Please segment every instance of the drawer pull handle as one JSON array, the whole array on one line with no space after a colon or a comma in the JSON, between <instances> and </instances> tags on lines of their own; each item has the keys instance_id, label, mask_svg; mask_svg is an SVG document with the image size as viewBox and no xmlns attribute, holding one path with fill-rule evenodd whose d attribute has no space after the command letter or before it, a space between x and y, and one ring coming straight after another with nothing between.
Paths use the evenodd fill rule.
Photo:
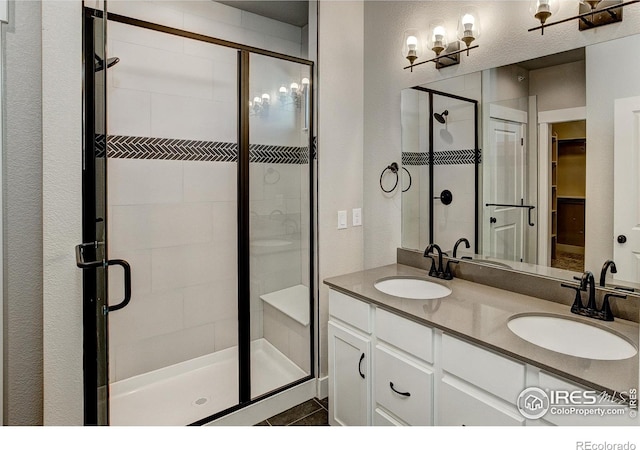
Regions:
<instances>
[{"instance_id":1,"label":"drawer pull handle","mask_svg":"<svg viewBox=\"0 0 640 450\"><path fill-rule=\"evenodd\" d=\"M394 386L393 382L390 382L390 387L392 391L398 394L406 397L410 397L412 395L408 392L401 392L395 389Z\"/></svg>"},{"instance_id":2,"label":"drawer pull handle","mask_svg":"<svg viewBox=\"0 0 640 450\"><path fill-rule=\"evenodd\" d=\"M364 380L365 378L365 376L361 369L361 365L364 358L365 358L365 354L363 352L360 358L358 368L359 374Z\"/></svg>"}]
</instances>

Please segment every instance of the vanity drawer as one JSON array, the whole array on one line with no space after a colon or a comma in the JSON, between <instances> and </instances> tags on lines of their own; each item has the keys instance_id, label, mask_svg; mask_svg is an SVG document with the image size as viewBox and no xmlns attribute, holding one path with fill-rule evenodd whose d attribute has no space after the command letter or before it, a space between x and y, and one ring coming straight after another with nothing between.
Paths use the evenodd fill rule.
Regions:
<instances>
[{"instance_id":1,"label":"vanity drawer","mask_svg":"<svg viewBox=\"0 0 640 450\"><path fill-rule=\"evenodd\" d=\"M403 350L429 363L433 363L433 330L430 328L391 313L376 307L375 322L375 327L377 338Z\"/></svg>"},{"instance_id":2,"label":"vanity drawer","mask_svg":"<svg viewBox=\"0 0 640 450\"><path fill-rule=\"evenodd\" d=\"M376 403L409 425L432 425L433 383L434 375L431 371L401 356L395 352L382 346L378 345L375 350L374 363L375 367L374 378L374 390ZM407 393L411 395L403 395L399 393Z\"/></svg>"},{"instance_id":3,"label":"vanity drawer","mask_svg":"<svg viewBox=\"0 0 640 450\"><path fill-rule=\"evenodd\" d=\"M350 325L367 333L372 333L372 325L371 312L372 308L369 304L346 295L334 290L329 290L329 314L334 317Z\"/></svg>"},{"instance_id":4,"label":"vanity drawer","mask_svg":"<svg viewBox=\"0 0 640 450\"><path fill-rule=\"evenodd\" d=\"M374 411L373 420L373 426L403 426L406 425L398 421L389 415L379 408Z\"/></svg>"},{"instance_id":5,"label":"vanity drawer","mask_svg":"<svg viewBox=\"0 0 640 450\"><path fill-rule=\"evenodd\" d=\"M466 388L460 384L450 384L449 380L444 379L440 384L438 425L443 426L524 426L526 420L516 411L512 411L507 407L500 405L500 400L494 398L470 388Z\"/></svg>"},{"instance_id":6,"label":"vanity drawer","mask_svg":"<svg viewBox=\"0 0 640 450\"><path fill-rule=\"evenodd\" d=\"M525 380L526 366L523 364L445 334L443 334L442 347L442 366L443 370L468 382L515 405L518 397L525 386Z\"/></svg>"}]
</instances>

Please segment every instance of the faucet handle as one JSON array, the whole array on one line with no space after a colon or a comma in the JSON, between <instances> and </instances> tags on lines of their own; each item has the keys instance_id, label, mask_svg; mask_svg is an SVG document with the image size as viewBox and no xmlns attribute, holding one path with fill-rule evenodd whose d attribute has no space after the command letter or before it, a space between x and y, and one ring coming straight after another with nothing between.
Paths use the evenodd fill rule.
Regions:
<instances>
[{"instance_id":1,"label":"faucet handle","mask_svg":"<svg viewBox=\"0 0 640 450\"><path fill-rule=\"evenodd\" d=\"M458 264L459 260L450 259L447 262L444 277L445 280L449 280L453 279L453 275L450 264Z\"/></svg>"},{"instance_id":2,"label":"faucet handle","mask_svg":"<svg viewBox=\"0 0 640 450\"><path fill-rule=\"evenodd\" d=\"M576 314L580 314L580 312L584 309L580 292L583 290L581 286L576 286L562 283L561 286L562 287L573 289L576 291L574 302L571 307L571 312Z\"/></svg>"},{"instance_id":3,"label":"faucet handle","mask_svg":"<svg viewBox=\"0 0 640 450\"><path fill-rule=\"evenodd\" d=\"M605 294L601 311L602 316L602 320L607 321L613 321L614 317L610 307L609 297L624 299L628 297L625 295L620 295L609 293Z\"/></svg>"}]
</instances>

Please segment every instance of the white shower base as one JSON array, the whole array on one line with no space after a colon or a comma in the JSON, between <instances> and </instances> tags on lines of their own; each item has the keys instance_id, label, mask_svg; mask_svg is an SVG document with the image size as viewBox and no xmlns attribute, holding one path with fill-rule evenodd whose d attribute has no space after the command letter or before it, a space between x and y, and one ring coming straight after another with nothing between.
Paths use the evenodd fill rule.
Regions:
<instances>
[{"instance_id":1,"label":"white shower base","mask_svg":"<svg viewBox=\"0 0 640 450\"><path fill-rule=\"evenodd\" d=\"M187 425L238 404L238 351L236 346L224 350L113 383L110 386L110 424L115 426L130 425L136 426L153 425L165 426L170 425ZM256 397L304 377L308 374L296 365L266 340L262 338L251 342L251 377L252 397Z\"/></svg>"}]
</instances>

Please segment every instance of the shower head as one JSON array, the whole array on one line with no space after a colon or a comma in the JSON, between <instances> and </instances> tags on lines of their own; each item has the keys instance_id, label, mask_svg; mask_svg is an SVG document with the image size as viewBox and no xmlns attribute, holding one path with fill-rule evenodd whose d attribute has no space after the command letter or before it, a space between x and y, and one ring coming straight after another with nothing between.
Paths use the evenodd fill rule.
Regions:
<instances>
[{"instance_id":1,"label":"shower head","mask_svg":"<svg viewBox=\"0 0 640 450\"><path fill-rule=\"evenodd\" d=\"M446 120L446 116L448 116L448 110L446 110L441 113L442 114L436 113L434 113L434 117L436 120L442 124L445 124Z\"/></svg>"},{"instance_id":2,"label":"shower head","mask_svg":"<svg viewBox=\"0 0 640 450\"><path fill-rule=\"evenodd\" d=\"M98 72L104 69L104 60L99 57L98 55L94 55L95 57L95 71ZM117 57L107 58L107 68L110 68L119 62L121 60Z\"/></svg>"}]
</instances>

